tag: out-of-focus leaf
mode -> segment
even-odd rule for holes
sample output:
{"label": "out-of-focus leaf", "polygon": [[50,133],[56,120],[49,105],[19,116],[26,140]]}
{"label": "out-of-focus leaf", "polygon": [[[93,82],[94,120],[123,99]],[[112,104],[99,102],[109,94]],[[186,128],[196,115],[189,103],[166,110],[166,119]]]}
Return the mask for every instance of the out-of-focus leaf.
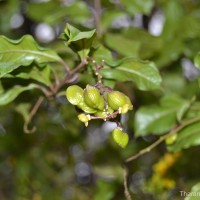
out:
{"label": "out-of-focus leaf", "polygon": [[139,109],[136,113],[134,122],[134,126],[136,133],[134,134],[138,137],[139,136],[143,136],[151,134],[159,135],[164,133],[169,130],[176,124],[177,118],[180,120],[182,119],[183,115],[186,111],[185,106],[188,102],[175,95],[169,95],[171,96],[167,96],[162,99],[161,100],[160,105],[145,106],[140,108]]}
{"label": "out-of-focus leaf", "polygon": [[196,67],[199,68],[200,68],[200,51],[195,57],[194,62]]}
{"label": "out-of-focus leaf", "polygon": [[18,104],[15,108],[15,110],[23,116],[25,122],[29,119],[31,104],[29,103],[20,103],[22,104]]}
{"label": "out-of-focus leaf", "polygon": [[19,86],[17,85],[13,87],[5,92],[1,94],[0,95],[0,106],[3,106],[11,102],[21,93],[25,91],[34,89],[38,87],[36,84],[31,84],[27,86]]}
{"label": "out-of-focus leaf", "polygon": [[[188,196],[183,199],[185,200],[199,200],[199,197],[200,195],[197,194],[200,194],[200,183],[198,183],[194,185],[191,190],[189,194],[191,195],[186,195]],[[182,191],[183,193],[182,192],[181,196],[185,196],[184,191]]]}
{"label": "out-of-focus leaf", "polygon": [[66,33],[61,37],[67,40],[67,43],[70,48],[76,52],[78,52],[78,54],[83,61],[88,55],[90,51],[91,46],[95,35],[95,30],[88,31],[84,31],[82,32],[76,28],[70,25],[71,24],[66,24],[66,27],[64,31]]}
{"label": "out-of-focus leaf", "polygon": [[48,65],[42,68],[40,68],[36,66],[32,66],[28,68],[24,68],[24,69],[19,71],[22,71],[16,74],[15,73],[13,74],[7,74],[3,77],[8,78],[15,78],[30,79],[35,80],[46,85],[50,85],[51,83],[50,75],[51,71],[50,66]]}
{"label": "out-of-focus leaf", "polygon": [[101,74],[102,74],[104,78],[109,79],[120,81],[131,81],[135,83],[137,87],[141,90],[151,90],[160,88],[161,80],[162,82],[161,76],[160,76],[158,71],[153,62],[145,61],[137,61],[132,59],[131,61],[124,63],[120,66],[116,68],[105,68],[101,70]]}
{"label": "out-of-focus leaf", "polygon": [[137,56],[139,51],[140,46],[140,42],[126,38],[122,35],[118,34],[106,34],[105,41],[106,45],[110,48],[117,52],[117,53],[122,55],[125,56]]}
{"label": "out-of-focus leaf", "polygon": [[44,64],[48,62],[60,62],[61,58],[53,51],[49,49],[41,48],[43,47],[38,46],[34,39],[30,35],[26,35],[21,38],[22,39],[16,40],[12,40],[7,38],[3,36],[0,37],[0,77],[2,77],[6,74],[11,72],[21,66],[27,66],[34,62],[34,61],[40,65]]}
{"label": "out-of-focus leaf", "polygon": [[200,124],[199,122],[188,126],[178,133],[176,141],[171,145],[168,146],[168,150],[174,152],[179,151],[183,149],[186,149],[192,146],[195,146],[200,145]]}
{"label": "out-of-focus leaf", "polygon": [[81,23],[86,21],[87,19],[91,14],[88,9],[85,3],[86,2],[78,1],[75,2],[71,5],[64,5],[55,1],[48,1],[46,2],[39,2],[29,3],[26,5],[27,11],[27,15],[32,19],[39,22],[45,22],[49,24],[55,24],[61,22],[63,22],[63,18],[71,18],[71,20],[77,23]]}
{"label": "out-of-focus leaf", "polygon": [[109,200],[113,198],[114,196],[116,187],[114,183],[110,184],[109,182],[99,180],[97,183],[97,192],[96,190],[94,200],[100,200],[104,199],[105,200]]}
{"label": "out-of-focus leaf", "polygon": [[150,13],[152,8],[154,4],[154,1],[152,0],[146,0],[145,2],[140,0],[121,0],[120,2],[125,6],[127,10],[130,14],[134,15],[138,13],[148,14]]}

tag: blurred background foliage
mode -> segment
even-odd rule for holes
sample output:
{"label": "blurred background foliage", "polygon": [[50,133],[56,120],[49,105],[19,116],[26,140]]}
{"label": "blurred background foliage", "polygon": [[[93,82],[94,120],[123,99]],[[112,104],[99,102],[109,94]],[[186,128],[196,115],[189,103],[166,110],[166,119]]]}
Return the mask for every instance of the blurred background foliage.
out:
{"label": "blurred background foliage", "polygon": [[[0,34],[16,40],[25,34],[32,34],[39,43],[55,50],[61,55],[70,66],[74,66],[77,61],[77,55],[64,45],[58,38],[63,31],[65,24],[69,23],[82,30],[86,30],[96,28],[99,39],[104,46],[111,51],[116,60],[130,55],[141,59],[154,61],[160,71],[163,81],[161,90],[147,91],[140,91],[134,85],[127,83],[107,81],[111,85],[116,83],[115,87],[126,92],[131,98],[136,110],[142,106],[157,104],[163,96],[174,94],[189,101],[194,96],[199,99],[199,93],[198,78],[200,74],[199,70],[194,67],[193,60],[200,49],[200,0],[104,0],[100,1],[80,0],[0,0]],[[58,98],[51,102],[45,101],[34,119],[33,124],[37,125],[37,131],[33,134],[24,134],[23,129],[23,119],[19,113],[19,103],[23,97],[24,102],[36,102],[37,94],[33,92],[23,96],[19,96],[15,102],[0,108],[0,200],[7,200],[89,200],[120,200],[125,199],[123,191],[123,171],[122,164],[123,160],[137,152],[154,141],[157,136],[147,135],[159,129],[159,124],[154,124],[153,128],[145,130],[137,129],[137,124],[134,125],[134,111],[128,116],[123,117],[122,121],[131,139],[127,148],[123,150],[118,148],[110,138],[110,132],[113,128],[113,123],[92,122],[87,129],[77,119],[77,114],[74,108],[63,98]],[[131,193],[135,199],[153,200],[182,199],[179,191],[189,191],[193,185],[200,180],[198,156],[200,151],[198,146],[183,150],[179,153],[166,153],[165,144],[160,146],[130,164],[129,187]],[[80,78],[80,85],[95,82],[86,72]],[[140,135],[145,136],[134,139],[135,126]]]}

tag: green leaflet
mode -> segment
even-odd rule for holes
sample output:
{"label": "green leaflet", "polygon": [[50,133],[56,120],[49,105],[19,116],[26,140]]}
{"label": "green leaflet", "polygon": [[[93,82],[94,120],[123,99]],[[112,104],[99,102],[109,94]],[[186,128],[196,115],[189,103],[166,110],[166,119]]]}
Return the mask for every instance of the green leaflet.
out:
{"label": "green leaflet", "polygon": [[132,59],[131,61],[123,63],[118,67],[114,69],[109,68],[105,68],[101,70],[101,74],[102,74],[104,78],[109,79],[120,81],[131,81],[135,83],[137,87],[141,90],[148,90],[159,89],[162,80],[158,70],[157,69],[153,62],[145,61],[137,61]]}
{"label": "green leaflet", "polygon": [[49,49],[41,48],[43,47],[38,46],[33,37],[29,35],[24,35],[21,39],[17,40],[12,40],[7,38],[3,36],[0,36],[0,77],[3,77],[4,75],[9,73],[21,66],[27,66],[34,62],[35,62],[41,66],[48,62],[61,62],[61,58],[53,51]]}
{"label": "green leaflet", "polygon": [[1,94],[0,95],[0,106],[3,106],[11,102],[21,93],[25,91],[34,89],[38,87],[36,84],[30,84],[30,85],[23,87],[25,86],[18,86],[18,85],[13,87],[5,92]]}

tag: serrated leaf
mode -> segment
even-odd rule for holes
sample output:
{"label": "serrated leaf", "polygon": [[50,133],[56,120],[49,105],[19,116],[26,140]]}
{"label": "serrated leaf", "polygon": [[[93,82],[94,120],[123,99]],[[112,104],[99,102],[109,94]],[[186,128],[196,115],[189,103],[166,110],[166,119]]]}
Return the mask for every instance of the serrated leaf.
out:
{"label": "serrated leaf", "polygon": [[33,37],[29,35],[24,35],[21,39],[17,40],[12,40],[7,38],[3,36],[0,36],[0,77],[2,77],[6,74],[11,72],[21,66],[27,66],[34,62],[38,63],[39,65],[44,64],[48,62],[60,62],[61,58],[53,51],[49,49],[41,48],[43,47],[38,46]]}
{"label": "serrated leaf", "polygon": [[170,130],[176,123],[178,118],[180,121],[186,110],[185,105],[189,102],[175,95],[170,95],[162,98],[160,102],[160,105],[155,105],[140,107],[136,113],[134,122],[135,134],[138,138],[138,136],[143,136],[151,134],[159,135],[164,133]]}
{"label": "serrated leaf", "polygon": [[153,62],[145,61],[139,61],[133,60],[124,63],[118,67],[113,69],[109,68],[105,68],[101,70],[101,75],[102,73],[103,78],[115,80],[120,81],[131,81],[135,83],[137,87],[141,90],[151,90],[160,88],[160,85],[162,80],[158,70],[157,69]]}
{"label": "serrated leaf", "polygon": [[0,95],[0,106],[3,106],[11,102],[21,93],[25,91],[34,89],[38,87],[36,84],[30,84],[30,85],[23,87],[25,86],[20,86],[18,85],[13,87],[5,92],[1,94]]}
{"label": "serrated leaf", "polygon": [[186,127],[182,131],[178,132],[178,136],[175,143],[171,145],[168,146],[168,150],[174,152],[179,151],[183,149],[186,149],[192,146],[195,146],[200,145],[200,123],[198,122]]}

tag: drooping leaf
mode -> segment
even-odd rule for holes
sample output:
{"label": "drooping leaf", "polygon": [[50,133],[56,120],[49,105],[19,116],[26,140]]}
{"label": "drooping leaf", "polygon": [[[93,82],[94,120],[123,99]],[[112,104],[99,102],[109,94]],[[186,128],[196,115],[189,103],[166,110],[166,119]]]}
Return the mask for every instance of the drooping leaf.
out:
{"label": "drooping leaf", "polygon": [[101,70],[101,73],[105,79],[110,79],[120,81],[131,81],[135,83],[137,87],[141,90],[149,90],[158,89],[160,86],[162,80],[160,75],[158,71],[153,62],[145,61],[138,61],[131,59],[133,60],[124,63],[118,67],[113,69],[109,68],[105,68]]}
{"label": "drooping leaf", "polygon": [[17,70],[21,72],[15,74],[15,73],[11,74],[7,74],[3,77],[10,78],[14,78],[29,79],[36,80],[38,82],[42,83],[46,85],[50,85],[51,83],[50,75],[51,71],[50,67],[51,66],[47,65],[46,66],[42,68],[35,66],[31,66],[27,68],[20,68],[23,70]]}
{"label": "drooping leaf", "polygon": [[154,105],[141,107],[136,113],[134,122],[135,134],[138,138],[138,136],[143,136],[151,134],[159,135],[165,133],[165,132],[170,130],[176,123],[178,119],[181,120],[183,115],[186,110],[187,109],[183,109],[188,102],[185,100],[175,95],[170,95],[161,99],[160,105]]}
{"label": "drooping leaf", "polygon": [[88,55],[90,51],[91,46],[95,35],[95,30],[87,31],[81,31],[69,24],[66,24],[66,27],[64,31],[65,33],[65,34],[61,36],[66,40],[69,47],[76,52],[78,52],[78,54],[83,61]]}
{"label": "drooping leaf", "polygon": [[3,106],[7,104],[12,102],[19,94],[25,91],[34,89],[38,87],[36,84],[31,84],[27,86],[21,86],[17,85],[8,90],[1,94],[0,95],[0,106]]}
{"label": "drooping leaf", "polygon": [[38,63],[40,65],[44,65],[45,63],[52,62],[60,62],[61,58],[52,50],[43,48],[37,45],[37,44],[33,38],[33,37],[29,35],[24,35],[21,39],[17,40],[12,40],[7,38],[3,36],[0,36],[0,77],[2,77],[6,74],[11,72],[21,66],[27,66],[34,62]]}
{"label": "drooping leaf", "polygon": [[186,149],[192,146],[195,146],[200,145],[200,123],[198,122],[199,123],[195,123],[191,125],[190,125],[182,130],[183,131],[178,132],[176,142],[173,144],[168,146],[168,150],[174,152],[179,151],[183,149]]}

